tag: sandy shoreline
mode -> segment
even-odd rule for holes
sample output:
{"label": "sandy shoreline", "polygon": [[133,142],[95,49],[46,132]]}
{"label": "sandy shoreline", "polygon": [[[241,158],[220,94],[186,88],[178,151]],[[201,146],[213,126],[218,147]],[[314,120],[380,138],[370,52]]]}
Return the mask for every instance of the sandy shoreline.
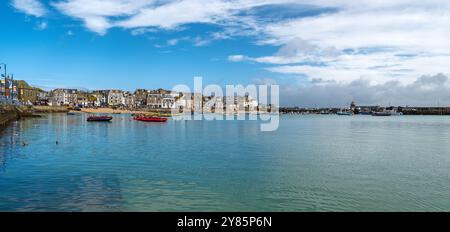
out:
{"label": "sandy shoreline", "polygon": [[82,107],[81,112],[87,113],[98,114],[141,114],[150,113],[145,111],[131,110],[125,110],[106,108],[96,108],[98,109],[90,108],[83,108]]}

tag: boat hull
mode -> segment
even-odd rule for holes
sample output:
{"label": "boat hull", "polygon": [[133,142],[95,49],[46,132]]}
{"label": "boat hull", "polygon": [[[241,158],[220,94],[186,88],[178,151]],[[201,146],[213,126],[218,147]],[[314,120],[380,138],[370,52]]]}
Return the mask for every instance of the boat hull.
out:
{"label": "boat hull", "polygon": [[146,122],[166,122],[168,119],[169,118],[159,117],[135,117],[134,120]]}
{"label": "boat hull", "polygon": [[87,121],[92,122],[110,122],[113,118],[109,116],[91,116],[87,118]]}

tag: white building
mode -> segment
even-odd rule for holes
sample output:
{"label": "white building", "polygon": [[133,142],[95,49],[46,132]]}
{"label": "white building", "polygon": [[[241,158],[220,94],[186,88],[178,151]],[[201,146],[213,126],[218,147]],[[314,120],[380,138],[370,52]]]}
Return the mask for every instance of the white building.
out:
{"label": "white building", "polygon": [[129,92],[125,92],[124,94],[125,102],[125,106],[129,108],[134,108],[138,105],[136,105],[136,100],[135,95]]}
{"label": "white building", "polygon": [[157,89],[159,90],[150,91],[147,96],[147,105],[149,108],[160,109],[172,109],[177,107],[177,104],[175,104],[177,95],[179,97],[179,93],[173,93],[169,91],[161,89]]}
{"label": "white building", "polygon": [[97,91],[93,91],[92,96],[94,96],[95,97],[94,106],[99,107],[103,107],[108,105],[108,90],[95,90]]}
{"label": "white building", "polygon": [[107,102],[109,106],[124,106],[125,104],[125,99],[124,92],[120,90],[109,90],[107,97]]}
{"label": "white building", "polygon": [[52,105],[75,105],[77,101],[77,90],[75,89],[56,89],[51,92],[52,97],[50,99],[49,104]]}

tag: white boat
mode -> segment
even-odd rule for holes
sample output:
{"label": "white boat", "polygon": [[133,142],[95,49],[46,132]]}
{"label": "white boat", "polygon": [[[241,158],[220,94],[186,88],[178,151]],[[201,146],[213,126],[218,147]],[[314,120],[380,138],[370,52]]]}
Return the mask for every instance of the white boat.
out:
{"label": "white boat", "polygon": [[401,112],[396,111],[398,110],[393,109],[391,110],[386,110],[379,112],[374,112],[373,111],[372,116],[400,116],[404,114]]}
{"label": "white boat", "polygon": [[346,111],[340,111],[336,113],[337,115],[344,116],[351,116],[354,114],[352,112]]}

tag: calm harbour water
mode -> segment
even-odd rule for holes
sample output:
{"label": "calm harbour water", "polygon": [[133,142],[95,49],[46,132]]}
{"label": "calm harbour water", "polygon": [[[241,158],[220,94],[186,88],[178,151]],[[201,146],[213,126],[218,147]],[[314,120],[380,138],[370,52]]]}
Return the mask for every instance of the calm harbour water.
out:
{"label": "calm harbour water", "polygon": [[[0,132],[0,211],[437,211],[450,210],[450,121],[450,117],[430,116],[375,117],[367,116],[281,116],[279,129],[274,132],[259,132],[259,121],[171,121],[162,124],[131,121],[130,115],[115,115],[112,123],[89,123],[85,121],[87,115],[69,116],[62,114],[54,114],[39,118],[28,119],[11,124]],[[29,145],[23,146],[24,141]]]}

